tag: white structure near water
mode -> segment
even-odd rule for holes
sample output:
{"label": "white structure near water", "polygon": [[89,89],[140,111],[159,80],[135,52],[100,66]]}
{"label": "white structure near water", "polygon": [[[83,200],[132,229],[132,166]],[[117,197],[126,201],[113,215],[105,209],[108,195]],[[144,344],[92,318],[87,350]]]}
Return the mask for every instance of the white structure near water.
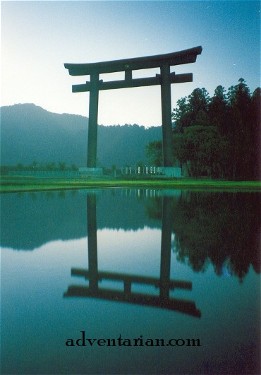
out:
{"label": "white structure near water", "polygon": [[79,168],[79,172],[81,176],[81,177],[94,176],[102,176],[103,174],[103,168],[91,168],[85,167],[81,167]]}
{"label": "white structure near water", "polygon": [[182,177],[182,169],[179,167],[166,167],[146,166],[140,166],[136,167],[128,167],[122,168],[122,173],[126,175],[134,175],[132,174],[139,175],[150,175],[171,177],[178,178]]}

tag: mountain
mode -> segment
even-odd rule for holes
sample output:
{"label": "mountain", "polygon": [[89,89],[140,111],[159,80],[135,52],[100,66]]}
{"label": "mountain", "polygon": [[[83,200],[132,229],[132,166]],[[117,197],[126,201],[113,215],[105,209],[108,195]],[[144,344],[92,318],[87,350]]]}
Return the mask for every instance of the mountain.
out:
{"label": "mountain", "polygon": [[[52,113],[40,107],[33,104],[18,104],[10,106],[5,106],[1,107],[1,165],[16,165],[19,163],[28,165],[35,161],[40,163],[55,162],[55,163],[64,162],[69,165],[74,164],[85,167],[87,158],[87,146],[88,118],[77,115]],[[99,166],[108,167],[115,165],[119,167],[126,165],[134,165],[140,161],[146,162],[145,148],[148,143],[155,140],[161,139],[161,127],[152,127],[147,129],[143,126],[134,125],[112,126],[108,126],[98,125],[98,150],[97,157]]]}

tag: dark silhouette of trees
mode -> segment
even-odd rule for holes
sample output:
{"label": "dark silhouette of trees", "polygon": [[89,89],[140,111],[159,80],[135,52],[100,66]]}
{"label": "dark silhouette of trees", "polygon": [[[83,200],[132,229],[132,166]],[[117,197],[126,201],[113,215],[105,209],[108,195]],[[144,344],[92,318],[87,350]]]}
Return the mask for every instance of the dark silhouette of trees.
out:
{"label": "dark silhouette of trees", "polygon": [[[172,249],[176,254],[178,260],[189,265],[195,272],[203,272],[212,264],[217,275],[236,275],[241,282],[252,266],[256,273],[261,273],[260,262],[260,197],[259,193],[231,193],[224,192],[220,193],[192,192],[186,192],[184,190],[179,198],[173,198],[170,202],[172,214],[172,229],[175,236],[172,245]],[[162,202],[159,197],[146,203],[147,214],[151,218],[161,220],[162,212]]]}
{"label": "dark silhouette of trees", "polygon": [[[260,88],[256,89],[252,95],[245,81],[241,77],[237,85],[229,87],[227,94],[221,85],[215,89],[213,97],[210,97],[206,89],[202,88],[197,88],[187,97],[179,99],[172,115],[173,119],[173,158],[181,164],[185,165],[191,177],[207,176],[214,178],[220,178],[248,180],[260,178],[259,161],[260,139]],[[150,159],[159,162],[161,142],[151,142],[147,148],[147,153]]]}
{"label": "dark silhouette of trees", "polygon": [[260,225],[259,207],[260,201],[259,194],[247,193],[197,193],[195,192],[181,198],[175,208],[175,216],[173,219],[173,229],[175,233],[175,243],[173,247],[180,261],[188,263],[196,271],[204,271],[207,267],[211,262],[215,270],[216,274],[220,275],[226,272],[237,276],[242,281],[251,265],[256,272],[260,273],[259,229]]}
{"label": "dark silhouette of trees", "polygon": [[216,126],[221,134],[224,135],[226,134],[227,121],[228,111],[227,95],[226,95],[224,87],[220,85],[215,89],[214,94],[209,104],[209,116],[212,122],[213,126]]}
{"label": "dark silhouette of trees", "polygon": [[74,165],[76,164],[67,165],[66,162],[64,162],[54,163],[56,162],[38,163],[37,161],[33,161],[32,163],[28,165],[24,165],[20,163],[15,166],[1,166],[1,173],[4,174],[8,174],[8,172],[13,171],[35,171],[33,172],[42,171],[78,171],[78,166]]}
{"label": "dark silhouette of trees", "polygon": [[260,163],[260,158],[261,140],[260,135],[261,103],[261,89],[257,88],[253,93],[251,99],[251,108],[249,122],[251,122],[252,130],[252,146],[251,150],[252,152],[251,154],[253,162],[252,165],[252,171],[253,175],[257,178],[261,176]]}
{"label": "dark silhouette of trees", "polygon": [[[224,137],[222,137],[215,126],[210,126],[196,125],[185,128],[182,138],[174,136],[174,152],[175,157],[183,163],[187,163],[187,168],[190,175],[194,177],[201,176],[219,177],[222,176],[223,167],[225,166],[224,154],[226,151],[228,145]],[[178,139],[180,143],[176,143]]]}
{"label": "dark silhouette of trees", "polygon": [[174,122],[174,133],[183,133],[185,128],[189,127],[193,125],[209,125],[209,121],[208,108],[210,102],[210,98],[208,93],[205,88],[196,88],[189,96],[178,100],[176,110],[175,108],[172,115]]}

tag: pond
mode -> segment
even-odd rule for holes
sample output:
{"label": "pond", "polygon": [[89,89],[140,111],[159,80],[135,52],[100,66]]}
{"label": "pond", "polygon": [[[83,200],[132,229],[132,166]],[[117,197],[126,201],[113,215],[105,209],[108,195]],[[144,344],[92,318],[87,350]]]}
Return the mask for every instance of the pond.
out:
{"label": "pond", "polygon": [[2,329],[2,374],[223,374],[257,374],[259,370],[260,314],[260,216],[259,193],[208,192],[141,189],[99,189],[91,190],[7,194],[1,195],[1,265]]}

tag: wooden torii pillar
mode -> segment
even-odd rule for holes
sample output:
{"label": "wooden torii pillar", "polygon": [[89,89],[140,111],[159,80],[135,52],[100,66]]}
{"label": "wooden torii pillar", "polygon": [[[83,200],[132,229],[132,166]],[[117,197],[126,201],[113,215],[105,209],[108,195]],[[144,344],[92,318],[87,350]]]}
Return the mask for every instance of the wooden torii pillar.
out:
{"label": "wooden torii pillar", "polygon": [[[171,109],[171,83],[193,82],[193,78],[192,74],[176,74],[170,72],[170,66],[193,63],[196,61],[197,55],[201,54],[202,50],[201,46],[193,48],[168,54],[150,56],[110,61],[94,63],[80,64],[64,64],[65,68],[69,70],[69,74],[73,76],[80,76],[89,75],[91,79],[84,84],[72,85],[72,92],[90,92],[89,113],[88,142],[88,148],[87,167],[92,168],[96,168],[97,150],[97,130],[98,108],[99,90],[104,90],[126,88],[156,85],[161,85],[162,126],[163,162],[164,167],[168,167],[173,165],[172,154],[172,132]],[[132,72],[141,69],[150,69],[152,68],[160,68],[160,73],[154,77],[133,79]],[[125,72],[125,80],[103,82],[99,77],[100,74],[109,73]]]}

